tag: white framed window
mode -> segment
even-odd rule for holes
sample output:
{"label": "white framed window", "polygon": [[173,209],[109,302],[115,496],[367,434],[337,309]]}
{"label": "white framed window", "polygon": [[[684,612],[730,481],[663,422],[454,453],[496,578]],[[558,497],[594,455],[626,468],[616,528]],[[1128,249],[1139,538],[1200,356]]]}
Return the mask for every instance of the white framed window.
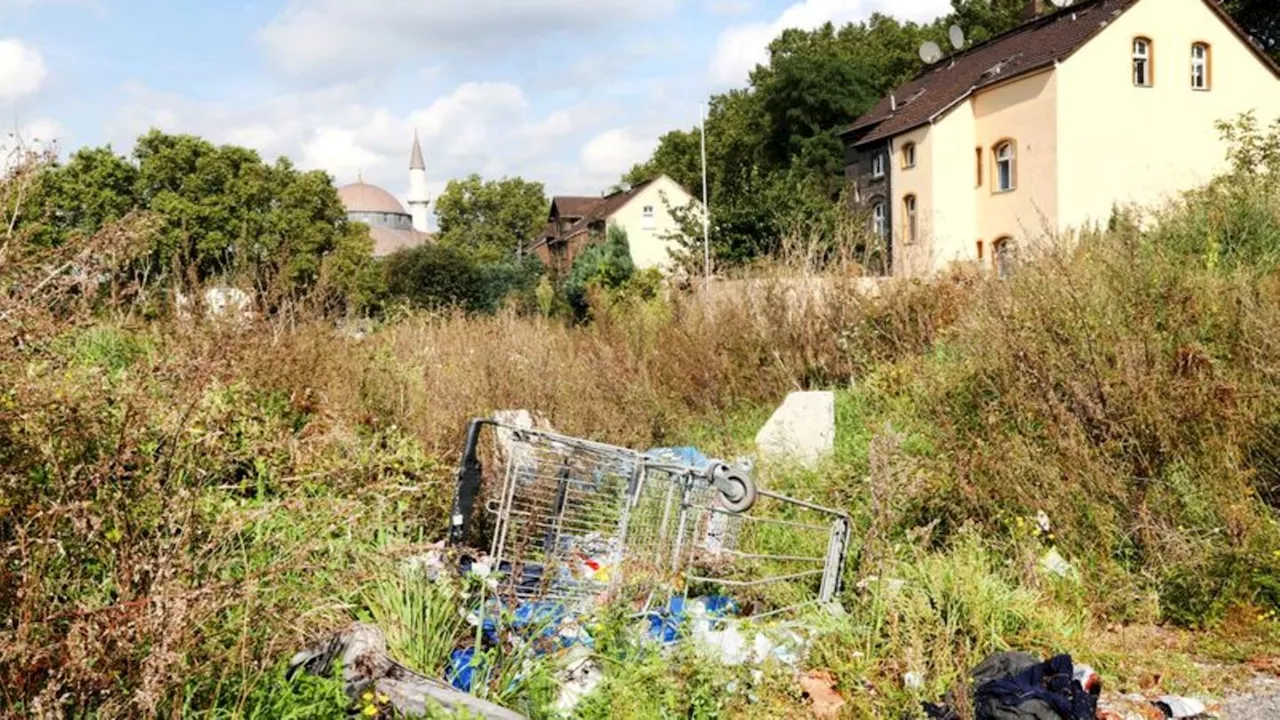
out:
{"label": "white framed window", "polygon": [[916,143],[908,142],[903,146],[902,155],[902,160],[903,168],[906,169],[914,168],[916,165]]}
{"label": "white framed window", "polygon": [[883,153],[878,153],[873,156],[871,163],[871,174],[873,179],[879,179],[884,177],[885,173],[885,158]]}
{"label": "white framed window", "polygon": [[877,238],[884,238],[887,233],[887,216],[885,203],[881,200],[877,200],[872,207],[871,219],[872,221],[872,230]]}
{"label": "white framed window", "polygon": [[1012,238],[1008,237],[1003,237],[996,240],[993,244],[993,261],[997,275],[1001,279],[1006,279],[1012,276],[1014,269],[1014,260],[1012,242]]}
{"label": "white framed window", "polygon": [[643,206],[643,225],[645,230],[653,230],[656,226],[654,206]]}
{"label": "white framed window", "polygon": [[1153,87],[1153,46],[1151,40],[1140,37],[1133,41],[1133,81],[1135,86],[1142,87]]}
{"label": "white framed window", "polygon": [[1191,53],[1191,87],[1196,90],[1210,90],[1210,59],[1211,55],[1209,45],[1202,43],[1193,43]]}
{"label": "white framed window", "polygon": [[1009,192],[1016,189],[1017,180],[1016,175],[1016,148],[1013,141],[1006,141],[997,145],[993,152],[996,170],[996,192]]}
{"label": "white framed window", "polygon": [[905,224],[904,222],[905,243],[914,243],[918,237],[917,199],[915,195],[907,195],[904,199],[904,212]]}

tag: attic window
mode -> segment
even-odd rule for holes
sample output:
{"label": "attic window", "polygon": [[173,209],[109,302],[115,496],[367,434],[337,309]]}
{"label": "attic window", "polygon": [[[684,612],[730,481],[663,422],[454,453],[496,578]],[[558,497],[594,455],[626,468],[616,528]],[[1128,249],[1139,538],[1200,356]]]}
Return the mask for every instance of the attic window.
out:
{"label": "attic window", "polygon": [[643,215],[644,229],[651,230],[655,228],[655,214],[653,206],[643,206]]}
{"label": "attic window", "polygon": [[1133,77],[1134,85],[1138,87],[1153,87],[1153,53],[1152,43],[1149,39],[1139,37],[1133,41]]}
{"label": "attic window", "polygon": [[882,153],[877,152],[873,157],[871,163],[871,174],[873,179],[879,179],[884,177],[885,173],[885,159]]}
{"label": "attic window", "polygon": [[916,165],[916,144],[912,142],[908,142],[903,146],[902,155],[902,160],[903,168],[906,169],[914,168]]}

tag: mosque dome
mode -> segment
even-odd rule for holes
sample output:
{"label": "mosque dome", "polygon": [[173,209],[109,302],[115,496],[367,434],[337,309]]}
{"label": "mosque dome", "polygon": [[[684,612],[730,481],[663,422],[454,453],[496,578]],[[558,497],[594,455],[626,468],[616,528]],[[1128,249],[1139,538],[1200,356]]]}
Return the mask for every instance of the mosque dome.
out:
{"label": "mosque dome", "polygon": [[374,256],[383,257],[402,249],[418,246],[433,239],[429,234],[415,229],[412,215],[392,194],[377,186],[360,181],[338,188],[339,197],[345,208],[349,220],[366,224],[374,243]]}
{"label": "mosque dome", "polygon": [[405,208],[393,195],[381,188],[361,181],[344,186],[337,191],[348,213],[385,213],[403,215],[409,215]]}

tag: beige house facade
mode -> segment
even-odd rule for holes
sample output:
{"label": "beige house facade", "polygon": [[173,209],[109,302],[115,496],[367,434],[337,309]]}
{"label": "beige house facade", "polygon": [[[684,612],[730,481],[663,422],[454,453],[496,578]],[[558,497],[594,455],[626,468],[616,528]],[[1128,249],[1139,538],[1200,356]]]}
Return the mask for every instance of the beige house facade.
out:
{"label": "beige house facade", "polygon": [[577,256],[588,246],[603,239],[609,227],[618,226],[626,232],[633,261],[637,269],[657,269],[665,273],[672,268],[671,252],[677,245],[675,240],[682,228],[673,211],[690,206],[700,212],[700,205],[688,191],[665,174],[648,181],[601,197],[559,196],[553,198],[547,224],[542,232],[530,245],[530,251],[536,253],[546,266],[556,272],[567,273]]}
{"label": "beige house facade", "polygon": [[1109,221],[1117,205],[1156,206],[1211,179],[1227,167],[1226,149],[1215,124],[1252,111],[1265,123],[1280,117],[1280,69],[1213,0],[1087,0],[1051,14],[1035,17],[1019,28],[932,65],[845,131],[848,180],[855,185],[857,209],[868,213],[872,230],[884,238],[887,274],[924,277],[958,263],[975,263],[994,272],[1008,273],[1017,248]]}

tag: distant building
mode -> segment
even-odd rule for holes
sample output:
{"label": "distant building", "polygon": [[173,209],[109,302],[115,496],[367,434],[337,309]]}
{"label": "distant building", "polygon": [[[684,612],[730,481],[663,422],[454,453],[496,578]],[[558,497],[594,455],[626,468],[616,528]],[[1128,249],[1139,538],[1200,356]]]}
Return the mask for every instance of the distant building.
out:
{"label": "distant building", "polygon": [[1008,274],[1017,245],[1043,235],[1107,222],[1116,204],[1152,205],[1198,186],[1226,169],[1226,150],[1215,124],[1254,110],[1263,126],[1280,116],[1280,68],[1214,0],[1084,0],[1047,15],[1042,0],[1032,0],[1025,25],[933,63],[845,130],[846,176],[854,190],[855,208],[866,213],[871,231],[885,239],[888,271],[897,276],[929,275],[955,262],[975,262],[1000,274]]}
{"label": "distant building", "polygon": [[383,257],[402,249],[418,246],[436,240],[428,231],[429,195],[427,189],[426,167],[418,138],[415,132],[409,171],[410,180],[409,211],[390,193],[381,188],[359,180],[338,190],[339,196],[347,211],[348,220],[368,224],[374,244],[374,257]]}
{"label": "distant building", "polygon": [[670,250],[676,247],[674,238],[682,229],[671,211],[695,202],[691,194],[665,174],[656,178],[601,197],[557,196],[552,201],[547,225],[531,243],[529,249],[539,257],[547,267],[562,273],[568,272],[577,256],[589,245],[604,238],[608,227],[615,225],[626,231],[633,261],[638,269],[656,268],[665,272],[671,268]]}

